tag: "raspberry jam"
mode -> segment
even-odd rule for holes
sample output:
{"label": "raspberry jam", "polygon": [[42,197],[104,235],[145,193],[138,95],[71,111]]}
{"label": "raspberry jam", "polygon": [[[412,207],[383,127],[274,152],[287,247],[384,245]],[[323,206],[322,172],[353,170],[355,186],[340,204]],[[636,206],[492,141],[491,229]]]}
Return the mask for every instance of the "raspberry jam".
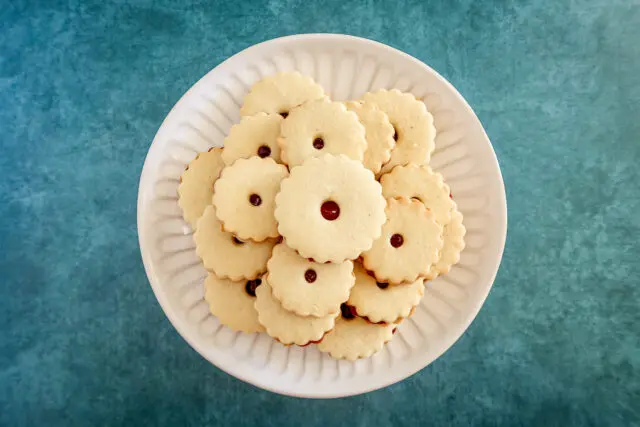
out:
{"label": "raspberry jam", "polygon": [[317,273],[312,269],[307,269],[304,275],[305,279],[308,283],[312,283],[316,281],[317,277]]}
{"label": "raspberry jam", "polygon": [[262,145],[258,148],[257,153],[260,158],[264,158],[268,157],[271,153],[271,150],[269,146],[265,145]]}
{"label": "raspberry jam", "polygon": [[340,307],[341,313],[342,318],[349,320],[352,319],[356,317],[355,310],[354,308],[350,306],[345,303],[342,303]]}
{"label": "raspberry jam", "polygon": [[256,280],[251,280],[247,281],[245,286],[245,290],[250,296],[255,297],[256,295],[255,291],[257,287],[261,285],[261,279],[254,279]]}
{"label": "raspberry jam", "polygon": [[321,206],[320,210],[322,215],[325,220],[331,221],[335,220],[339,217],[340,211],[339,205],[332,201],[325,201]]}
{"label": "raspberry jam", "polygon": [[403,236],[400,234],[396,234],[398,233],[391,235],[390,242],[391,246],[395,248],[398,248],[403,245],[404,241]]}
{"label": "raspberry jam", "polygon": [[249,201],[253,206],[257,206],[261,205],[262,201],[260,196],[256,194],[251,194],[249,197]]}

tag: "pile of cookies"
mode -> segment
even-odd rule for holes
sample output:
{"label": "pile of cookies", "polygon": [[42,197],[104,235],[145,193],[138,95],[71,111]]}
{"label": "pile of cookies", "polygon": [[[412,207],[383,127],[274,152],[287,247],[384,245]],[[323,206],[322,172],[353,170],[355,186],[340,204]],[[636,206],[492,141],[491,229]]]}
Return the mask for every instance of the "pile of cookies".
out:
{"label": "pile of cookies", "polygon": [[303,346],[313,343],[333,357],[352,360],[371,356],[390,341],[397,325],[412,314],[424,295],[425,282],[449,271],[463,249],[465,231],[461,215],[442,177],[428,166],[436,132],[432,117],[423,102],[406,92],[382,90],[365,94],[360,101],[332,102],[318,83],[296,72],[273,74],[255,84],[245,99],[240,122],[232,127],[222,147],[198,155],[182,174],[178,194],[185,220],[192,225],[197,252],[209,274],[205,281],[205,299],[220,322],[234,330],[248,333],[265,332],[282,344]]}

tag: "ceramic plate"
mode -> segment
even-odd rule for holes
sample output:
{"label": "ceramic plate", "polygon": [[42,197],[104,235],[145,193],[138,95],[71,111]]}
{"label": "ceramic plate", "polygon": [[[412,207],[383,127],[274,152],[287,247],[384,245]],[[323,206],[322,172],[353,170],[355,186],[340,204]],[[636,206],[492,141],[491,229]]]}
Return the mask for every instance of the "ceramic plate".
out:
{"label": "ceramic plate", "polygon": [[[140,247],[145,268],[155,295],[172,324],[192,347],[217,367],[242,380],[271,391],[294,396],[323,398],[353,395],[377,389],[402,380],[430,364],[457,340],[475,317],[488,294],[498,269],[505,243],[507,214],[504,185],[494,151],[481,124],[467,103],[451,84],[422,62],[400,51],[374,41],[342,35],[312,34],[280,38],[253,46],[233,56],[209,72],[178,101],[161,125],[148,152],[140,180],[137,218]],[[181,173],[197,153],[221,145],[231,126],[240,120],[239,109],[251,85],[265,76],[286,70],[297,70],[312,77],[321,84],[334,100],[358,99],[366,92],[382,88],[395,88],[412,93],[423,100],[434,117],[437,135],[431,166],[444,176],[462,213],[467,230],[466,245],[459,264],[448,274],[429,283],[423,300],[411,318],[401,324],[391,342],[374,357],[353,362],[332,360],[314,347],[285,347],[264,334],[238,334],[220,324],[209,312],[204,298],[203,281],[207,273],[196,255],[190,226],[183,220],[177,202],[177,189]]]}

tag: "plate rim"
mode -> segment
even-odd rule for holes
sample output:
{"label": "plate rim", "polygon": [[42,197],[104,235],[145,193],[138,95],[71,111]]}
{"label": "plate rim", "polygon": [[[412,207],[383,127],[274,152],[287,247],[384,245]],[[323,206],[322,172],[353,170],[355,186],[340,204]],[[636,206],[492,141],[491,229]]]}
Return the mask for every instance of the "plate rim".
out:
{"label": "plate rim", "polygon": [[[226,59],[208,71],[182,95],[167,114],[156,132],[145,157],[138,185],[137,210],[136,220],[137,224],[138,243],[146,275],[155,297],[171,324],[181,337],[202,357],[217,368],[229,375],[255,387],[282,395],[304,398],[322,399],[355,396],[384,388],[407,379],[428,366],[439,358],[456,344],[478,315],[493,287],[503,257],[506,241],[508,218],[506,192],[501,169],[493,145],[479,119],[467,101],[450,82],[428,65],[411,55],[396,48],[374,40],[350,35],[333,33],[310,33],[291,35],[269,39],[242,49]],[[332,393],[313,393],[278,389],[254,376],[240,372],[231,372],[224,366],[210,359],[202,346],[188,335],[185,330],[187,326],[172,310],[165,292],[160,289],[159,278],[153,266],[150,252],[143,243],[145,233],[142,218],[143,208],[147,193],[142,186],[149,174],[151,158],[155,156],[154,146],[160,133],[179,108],[185,103],[185,99],[200,86],[210,73],[234,60],[238,56],[257,51],[266,44],[273,44],[291,41],[317,41],[322,39],[331,40],[347,39],[366,44],[398,54],[417,64],[445,84],[453,94],[480,125],[482,133],[491,150],[492,166],[497,172],[500,201],[499,212],[502,220],[495,231],[498,235],[497,243],[499,247],[495,259],[495,268],[486,291],[476,299],[465,321],[460,323],[465,327],[449,335],[454,338],[447,345],[443,346],[433,359],[399,379],[392,379],[379,384],[367,385],[355,391],[342,392],[338,390]]]}

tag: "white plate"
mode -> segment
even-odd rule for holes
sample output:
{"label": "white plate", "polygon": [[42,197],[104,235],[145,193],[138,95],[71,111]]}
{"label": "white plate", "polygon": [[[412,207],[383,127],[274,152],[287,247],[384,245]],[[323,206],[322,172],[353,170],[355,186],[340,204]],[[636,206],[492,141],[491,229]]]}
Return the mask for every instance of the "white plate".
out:
{"label": "white plate", "polygon": [[[506,202],[503,182],[495,154],[479,120],[461,95],[439,74],[411,56],[380,43],[344,35],[312,34],[280,38],[253,46],[235,55],[209,72],[182,97],[164,120],[148,152],[140,180],[138,203],[138,232],[144,266],[156,297],[173,325],[192,347],[217,367],[238,378],[262,388],[287,395],[320,398],[354,395],[377,389],[402,380],[428,365],[445,351],[460,337],[479,311],[494,281],[503,251],[506,234]],[[429,284],[422,303],[410,319],[402,323],[392,341],[374,357],[354,362],[332,360],[314,347],[285,347],[264,334],[240,334],[220,325],[203,300],[203,282],[206,272],[195,253],[191,229],[183,220],[177,202],[179,177],[187,164],[197,153],[221,144],[230,127],[239,120],[239,108],[250,86],[262,77],[276,72],[296,69],[315,78],[335,100],[357,99],[366,92],[380,88],[396,88],[413,93],[424,101],[434,116],[437,131],[436,148],[431,165],[445,177],[462,212],[467,230],[466,247],[457,266],[448,274]]]}

